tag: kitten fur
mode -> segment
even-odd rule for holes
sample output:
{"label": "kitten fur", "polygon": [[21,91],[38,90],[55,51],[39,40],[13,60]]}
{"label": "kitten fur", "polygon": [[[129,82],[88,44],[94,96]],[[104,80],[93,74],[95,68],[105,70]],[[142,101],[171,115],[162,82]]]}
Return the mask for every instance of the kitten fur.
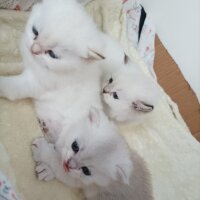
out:
{"label": "kitten fur", "polygon": [[150,175],[145,165],[145,163],[143,159],[136,153],[136,151],[131,150],[131,158],[134,166],[134,170],[132,172],[130,176],[130,180],[128,185],[116,181],[112,183],[107,187],[104,187],[100,188],[96,195],[88,197],[87,199],[90,200],[142,200],[153,200],[153,198]]}
{"label": "kitten fur", "polygon": [[63,125],[68,126],[86,114],[91,106],[101,109],[100,95],[100,70],[96,62],[105,58],[94,51],[96,44],[101,46],[101,42],[97,38],[99,31],[91,19],[87,14],[81,5],[74,0],[45,0],[34,6],[29,18],[22,38],[21,47],[21,52],[23,59],[24,69],[21,75],[6,77],[0,76],[0,96],[13,100],[28,98],[32,98],[38,118],[48,129],[48,136],[50,141],[55,142],[57,135],[61,132]]}
{"label": "kitten fur", "polygon": [[[24,71],[20,75],[8,77],[0,77],[0,95],[9,99],[14,100],[26,98],[32,98],[38,118],[50,128],[49,141],[55,143],[56,152],[52,145],[48,145],[44,139],[39,139],[33,144],[34,150],[34,159],[37,161],[43,161],[35,168],[38,173],[42,169],[47,169],[40,174],[40,179],[50,180],[55,176],[63,182],[76,186],[82,187],[94,183],[99,187],[109,185],[114,180],[120,180],[125,183],[128,183],[132,168],[132,163],[127,148],[121,138],[112,128],[106,117],[103,117],[100,111],[100,118],[95,117],[95,127],[87,124],[93,122],[93,114],[88,115],[89,122],[81,121],[88,112],[91,106],[101,110],[101,105],[99,95],[100,91],[99,80],[101,73],[98,66],[97,61],[104,63],[106,56],[108,62],[113,59],[123,60],[123,50],[115,49],[114,45],[119,46],[115,43],[112,45],[107,45],[107,39],[109,44],[113,44],[113,41],[99,31],[81,6],[74,0],[45,0],[40,3],[35,5],[30,16],[24,33],[22,37],[21,49],[24,65]],[[86,158],[87,164],[94,164],[94,171],[95,176],[91,179],[82,174],[80,168],[76,169],[74,173],[68,174],[66,179],[66,170],[65,160],[69,161],[71,154],[65,154],[71,146],[72,139],[78,139],[73,137],[78,136],[81,132],[82,140],[90,147],[82,158]],[[73,168],[79,160],[70,164]],[[85,190],[87,195],[93,196]],[[78,157],[83,163],[85,160]],[[114,52],[109,50],[114,48]]]}
{"label": "kitten fur", "polygon": [[57,135],[61,130],[64,123],[68,123],[69,125],[87,113],[90,106],[101,108],[101,104],[99,99],[100,89],[100,82],[101,66],[105,67],[114,60],[117,63],[122,63],[124,53],[119,44],[98,30],[91,18],[86,12],[82,6],[74,0],[44,0],[40,3],[36,4],[33,8],[28,20],[21,42],[21,52],[23,59],[24,69],[22,74],[9,77],[0,77],[0,96],[13,100],[28,98],[32,98],[34,103],[37,115],[41,123],[48,131],[49,140],[55,141]]}
{"label": "kitten fur", "polygon": [[[77,187],[83,189],[85,195],[87,199],[96,199],[109,200],[113,199],[138,200],[152,200],[152,194],[150,178],[144,162],[137,153],[129,149],[124,139],[119,133],[115,125],[109,121],[105,114],[102,111],[92,108],[88,115],[72,126],[68,130],[67,134],[64,132],[59,135],[59,138],[55,145],[48,144],[44,138],[37,138],[32,144],[33,157],[37,164],[36,171],[40,180],[48,181],[55,178],[71,187]],[[83,167],[87,167],[90,172],[90,176],[83,173]],[[73,144],[75,140],[79,148],[77,152],[73,148]]]}
{"label": "kitten fur", "polygon": [[135,63],[133,62],[125,55],[124,62],[123,64],[115,64],[115,70],[113,67],[112,71],[107,72],[105,77],[102,82],[102,98],[104,103],[105,111],[109,116],[110,118],[120,122],[133,122],[137,123],[142,121],[153,111],[156,106],[160,96],[160,91],[158,86],[156,82],[155,82],[143,73]]}

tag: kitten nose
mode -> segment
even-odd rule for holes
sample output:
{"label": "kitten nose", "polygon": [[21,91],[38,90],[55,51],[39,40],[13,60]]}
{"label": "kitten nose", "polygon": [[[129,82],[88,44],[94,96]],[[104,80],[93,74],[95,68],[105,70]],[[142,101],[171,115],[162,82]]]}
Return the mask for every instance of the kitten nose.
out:
{"label": "kitten nose", "polygon": [[37,43],[33,43],[31,47],[31,50],[32,54],[38,55],[42,53],[42,47]]}
{"label": "kitten nose", "polygon": [[71,158],[68,160],[63,162],[63,167],[65,171],[65,172],[69,172],[71,168],[72,169],[77,169],[78,167],[78,163],[76,162],[77,161],[72,158]]}
{"label": "kitten nose", "polygon": [[63,167],[65,172],[69,172],[70,169],[67,162],[64,161],[63,163]]}
{"label": "kitten nose", "polygon": [[109,93],[104,89],[103,89],[103,93]]}
{"label": "kitten nose", "polygon": [[74,159],[72,158],[67,161],[67,162],[70,169],[77,169],[78,165],[77,161]]}

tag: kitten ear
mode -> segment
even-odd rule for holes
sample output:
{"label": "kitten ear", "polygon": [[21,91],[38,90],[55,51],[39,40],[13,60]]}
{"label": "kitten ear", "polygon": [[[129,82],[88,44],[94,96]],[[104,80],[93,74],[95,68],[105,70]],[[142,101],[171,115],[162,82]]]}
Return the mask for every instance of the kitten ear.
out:
{"label": "kitten ear", "polygon": [[117,174],[120,181],[121,181],[126,184],[129,184],[129,173],[128,175],[124,169],[122,169],[124,168],[118,165],[116,165]]}
{"label": "kitten ear", "polygon": [[101,60],[106,58],[100,53],[95,50],[91,49],[88,49],[88,58],[86,59],[93,60]]}
{"label": "kitten ear", "polygon": [[145,113],[150,112],[154,109],[154,106],[139,100],[136,101],[132,103],[133,107],[136,111],[145,112]]}
{"label": "kitten ear", "polygon": [[100,123],[100,116],[99,112],[96,108],[92,107],[90,110],[88,117],[90,122],[93,124],[94,124],[98,127]]}

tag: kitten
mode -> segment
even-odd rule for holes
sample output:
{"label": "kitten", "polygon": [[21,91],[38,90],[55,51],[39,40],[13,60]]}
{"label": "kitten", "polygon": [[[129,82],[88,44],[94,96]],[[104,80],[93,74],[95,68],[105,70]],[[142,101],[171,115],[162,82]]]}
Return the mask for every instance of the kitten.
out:
{"label": "kitten", "polygon": [[149,173],[146,169],[144,161],[138,156],[136,152],[129,150],[124,138],[119,134],[114,124],[110,122],[104,113],[94,108],[92,108],[87,116],[80,120],[68,129],[67,134],[65,130],[60,134],[55,146],[52,144],[48,144],[44,138],[38,138],[33,142],[32,147],[33,157],[37,164],[36,167],[36,172],[40,180],[48,181],[55,178],[71,187],[77,187],[83,189],[85,195],[87,199],[98,199],[109,200],[113,199],[138,200],[151,200],[152,196],[151,185],[149,177]]}
{"label": "kitten", "polygon": [[115,64],[115,68],[108,72],[106,70],[107,75],[105,75],[110,77],[101,82],[103,86],[102,93],[102,98],[105,105],[105,110],[109,116],[111,118],[117,121],[122,122],[141,122],[149,113],[153,111],[158,101],[160,93],[159,89],[157,84],[143,73],[135,63],[131,62],[126,53],[124,56],[124,64]]}
{"label": "kitten", "polygon": [[100,97],[99,99],[100,90],[99,79],[101,73],[96,61],[104,59],[102,55],[94,51],[96,46],[101,47],[101,41],[97,40],[99,32],[92,20],[87,14],[82,6],[74,0],[45,0],[34,6],[29,18],[22,38],[21,47],[21,53],[23,58],[24,68],[22,74],[8,77],[0,76],[0,96],[13,100],[28,98],[32,98],[36,111],[38,117],[42,125],[44,130],[50,141],[55,142],[57,135],[61,132],[63,125],[69,125],[77,120],[86,114],[91,106],[101,108]]}

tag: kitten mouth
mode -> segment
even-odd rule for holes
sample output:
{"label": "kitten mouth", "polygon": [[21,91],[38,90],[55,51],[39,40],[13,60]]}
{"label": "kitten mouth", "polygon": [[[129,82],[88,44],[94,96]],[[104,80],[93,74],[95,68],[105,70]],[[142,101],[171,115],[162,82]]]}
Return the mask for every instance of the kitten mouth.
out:
{"label": "kitten mouth", "polygon": [[114,93],[109,91],[108,91],[104,88],[102,91],[103,94],[106,95],[112,95]]}
{"label": "kitten mouth", "polygon": [[102,91],[103,94],[108,94],[110,92],[105,89],[107,87],[104,87]]}
{"label": "kitten mouth", "polygon": [[104,88],[102,92],[104,93],[108,93],[107,92]]}

